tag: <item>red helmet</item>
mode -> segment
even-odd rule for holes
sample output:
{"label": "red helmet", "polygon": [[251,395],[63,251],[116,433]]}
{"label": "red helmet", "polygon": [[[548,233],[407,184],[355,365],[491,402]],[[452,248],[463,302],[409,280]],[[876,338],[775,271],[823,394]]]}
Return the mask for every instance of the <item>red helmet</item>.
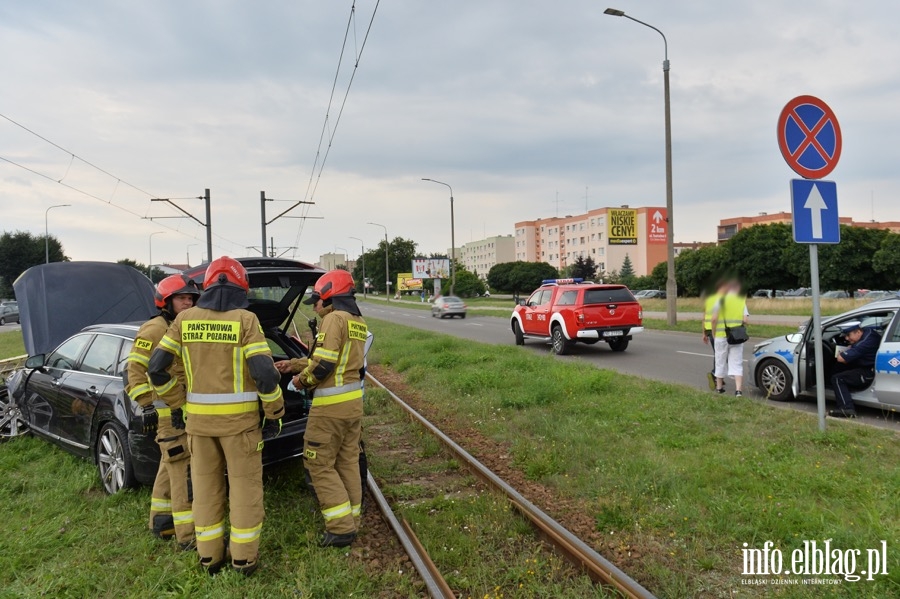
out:
{"label": "red helmet", "polygon": [[222,284],[231,284],[249,292],[249,283],[247,271],[237,260],[227,256],[223,256],[212,261],[206,270],[204,282],[204,290],[212,286]]}
{"label": "red helmet", "polygon": [[195,296],[194,300],[201,295],[200,289],[194,281],[184,274],[177,274],[166,277],[157,284],[154,296],[155,305],[160,309],[164,308],[167,302],[171,296],[179,294],[190,294]]}
{"label": "red helmet", "polygon": [[328,272],[318,279],[315,284],[313,294],[306,303],[311,305],[320,299],[327,300],[336,296],[349,295],[354,292],[354,283],[351,275],[348,271],[340,269],[335,269]]}

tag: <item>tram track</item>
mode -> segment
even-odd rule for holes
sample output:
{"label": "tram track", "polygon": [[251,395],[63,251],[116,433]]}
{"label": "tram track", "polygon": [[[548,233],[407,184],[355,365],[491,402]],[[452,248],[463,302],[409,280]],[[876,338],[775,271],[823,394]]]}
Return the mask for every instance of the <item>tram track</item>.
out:
{"label": "tram track", "polygon": [[[537,534],[561,556],[588,576],[592,581],[615,589],[621,596],[636,599],[653,599],[653,595],[612,563],[526,498],[514,488],[481,463],[370,373],[366,377],[384,391],[403,412],[438,439],[442,446],[469,471],[489,487],[506,497],[515,510],[531,523]],[[397,519],[370,473],[367,482],[370,491],[383,515],[397,536],[414,566],[422,578],[430,596],[443,598],[455,596],[407,522]]]}

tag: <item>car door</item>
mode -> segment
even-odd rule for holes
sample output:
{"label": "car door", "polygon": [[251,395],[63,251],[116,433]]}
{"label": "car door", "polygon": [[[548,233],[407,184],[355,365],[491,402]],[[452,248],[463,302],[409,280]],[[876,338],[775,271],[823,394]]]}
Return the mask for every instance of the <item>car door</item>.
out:
{"label": "car door", "polygon": [[121,379],[117,376],[119,356],[123,339],[117,336],[102,334],[96,334],[76,368],[65,377],[60,386],[59,394],[60,398],[59,435],[70,444],[82,450],[90,448],[93,419],[97,406],[110,384],[118,383]]}
{"label": "car door", "polygon": [[43,367],[30,373],[23,401],[32,428],[59,439],[61,418],[65,418],[70,409],[60,397],[60,391],[65,381],[74,371],[83,352],[89,343],[92,336],[88,334],[78,334],[64,341],[61,345],[45,358]]}
{"label": "car door", "polygon": [[884,404],[894,406],[900,405],[900,318],[896,314],[885,330],[882,342],[876,357],[876,375],[873,386],[878,402]]}
{"label": "car door", "polygon": [[552,293],[552,289],[537,289],[529,298],[526,302],[525,309],[523,316],[523,329],[526,334],[542,336],[549,336],[549,310]]}

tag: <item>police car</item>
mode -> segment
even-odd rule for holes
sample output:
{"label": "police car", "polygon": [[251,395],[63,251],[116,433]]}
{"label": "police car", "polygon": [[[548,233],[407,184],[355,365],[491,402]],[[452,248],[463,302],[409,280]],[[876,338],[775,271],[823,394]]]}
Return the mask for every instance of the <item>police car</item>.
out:
{"label": "police car", "polygon": [[551,343],[553,352],[558,355],[566,354],[576,342],[592,345],[602,341],[606,342],[613,351],[621,352],[626,349],[634,334],[642,332],[642,307],[626,286],[613,284],[598,284],[578,278],[544,280],[540,288],[534,291],[527,300],[521,300],[512,313],[510,324],[517,345],[523,345],[527,337]]}
{"label": "police car", "polygon": [[[876,358],[875,379],[868,388],[852,392],[854,403],[894,411],[900,410],[900,311],[900,298],[895,297],[870,303],[833,317],[825,318],[822,323],[822,335],[826,398],[833,399],[834,394],[829,381],[836,359],[842,328],[851,322],[858,321],[862,327],[874,327],[881,335],[881,342]],[[751,379],[764,395],[776,401],[786,401],[804,396],[816,397],[816,378],[814,336],[811,320],[796,333],[766,340],[754,346],[750,370]]]}

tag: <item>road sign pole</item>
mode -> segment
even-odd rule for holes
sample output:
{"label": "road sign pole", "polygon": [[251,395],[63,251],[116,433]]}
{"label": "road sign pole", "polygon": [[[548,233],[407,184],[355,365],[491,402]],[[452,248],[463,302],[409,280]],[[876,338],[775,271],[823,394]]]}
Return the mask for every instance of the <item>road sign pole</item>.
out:
{"label": "road sign pole", "polygon": [[[823,365],[824,361],[822,339],[821,316],[819,300],[820,291],[819,286],[819,276],[817,244],[809,244],[813,315],[812,325],[813,329],[816,389],[819,432],[825,432],[825,386]],[[798,366],[797,377],[803,376],[802,370]]]}

